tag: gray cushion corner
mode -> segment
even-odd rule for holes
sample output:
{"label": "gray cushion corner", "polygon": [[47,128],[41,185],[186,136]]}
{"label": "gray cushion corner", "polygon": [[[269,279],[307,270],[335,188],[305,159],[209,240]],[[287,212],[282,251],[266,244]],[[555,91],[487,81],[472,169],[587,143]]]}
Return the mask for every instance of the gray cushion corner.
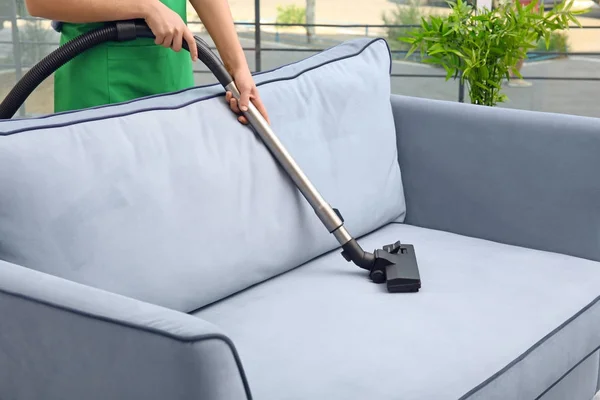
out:
{"label": "gray cushion corner", "polygon": [[194,397],[217,399],[249,399],[251,395],[240,358],[231,339],[218,326],[186,314],[89,287],[16,265],[0,261],[0,313],[2,320],[0,331],[0,398],[24,400],[42,398],[50,400],[105,399],[125,400],[132,397],[150,399],[187,399]]}

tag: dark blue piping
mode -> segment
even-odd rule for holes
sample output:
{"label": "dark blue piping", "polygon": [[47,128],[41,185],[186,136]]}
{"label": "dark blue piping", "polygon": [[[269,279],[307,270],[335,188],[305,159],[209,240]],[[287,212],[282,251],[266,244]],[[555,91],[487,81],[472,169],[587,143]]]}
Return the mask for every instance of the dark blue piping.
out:
{"label": "dark blue piping", "polygon": [[532,346],[518,357],[493,375],[480,384],[463,395],[457,400],[465,400],[472,396],[487,386],[492,382],[501,376],[515,365],[524,359],[535,350],[556,334],[569,325],[573,321],[595,305],[600,301],[600,296],[599,296],[570,318]]}
{"label": "dark blue piping", "polygon": [[[220,85],[218,82],[212,84],[200,85],[171,92],[145,96],[122,102],[91,107],[84,109],[87,111],[119,106],[129,104],[143,100],[163,97],[175,95],[193,90],[207,88]],[[41,120],[53,117],[76,113],[83,110],[70,110],[37,117],[24,117],[12,118],[11,121],[32,120]],[[331,62],[358,55],[373,43],[379,40],[383,40],[387,46],[390,58],[390,75],[392,70],[391,53],[388,42],[381,38],[376,38],[368,43],[357,53],[331,60],[317,66],[325,65]],[[272,69],[253,73],[253,77],[277,71],[285,67],[297,64],[304,61],[313,58],[321,53],[317,53],[298,61],[279,66]],[[0,132],[0,136],[18,133],[19,131],[14,131]],[[153,108],[138,110],[136,111],[164,110],[164,108]],[[333,49],[343,45],[345,43],[341,43],[324,51]],[[215,96],[208,96],[196,100],[207,100]],[[117,114],[115,117],[130,115],[128,114]],[[267,81],[256,85],[259,86],[272,81]],[[90,122],[88,118],[80,122]],[[184,107],[192,103],[188,103],[180,106]],[[284,81],[287,78],[279,78]],[[166,108],[170,110],[175,108]],[[218,95],[222,95],[223,91]],[[2,121],[0,119],[0,127]]]}

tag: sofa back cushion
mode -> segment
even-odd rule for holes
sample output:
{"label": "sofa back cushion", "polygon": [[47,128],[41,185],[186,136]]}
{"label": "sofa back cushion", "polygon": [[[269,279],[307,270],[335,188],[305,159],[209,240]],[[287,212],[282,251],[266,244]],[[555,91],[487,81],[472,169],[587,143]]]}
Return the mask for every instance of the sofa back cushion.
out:
{"label": "sofa back cushion", "polygon": [[[291,269],[339,246],[251,128],[240,124],[224,100],[223,89],[217,84],[120,104],[52,115],[43,118],[3,121],[0,128],[0,259],[96,287],[186,312],[201,307]],[[385,40],[363,40],[349,41],[301,61],[255,76],[275,132],[327,201],[341,210],[351,234],[361,236],[405,215],[404,196],[397,158],[395,130],[390,101],[390,54]]]}

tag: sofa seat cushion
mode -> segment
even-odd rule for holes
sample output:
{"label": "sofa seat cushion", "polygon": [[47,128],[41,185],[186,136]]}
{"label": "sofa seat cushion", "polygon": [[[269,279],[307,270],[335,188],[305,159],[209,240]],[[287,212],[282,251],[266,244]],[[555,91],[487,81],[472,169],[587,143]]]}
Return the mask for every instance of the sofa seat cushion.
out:
{"label": "sofa seat cushion", "polygon": [[201,310],[194,314],[222,327],[237,345],[256,399],[379,399],[487,399],[536,399],[600,346],[600,263],[558,254],[533,250],[432,230],[392,223],[360,240],[365,249],[372,249],[397,240],[414,244],[419,261],[423,287],[418,294],[388,294],[384,286],[371,283],[363,271],[347,263],[336,250],[296,269]]}

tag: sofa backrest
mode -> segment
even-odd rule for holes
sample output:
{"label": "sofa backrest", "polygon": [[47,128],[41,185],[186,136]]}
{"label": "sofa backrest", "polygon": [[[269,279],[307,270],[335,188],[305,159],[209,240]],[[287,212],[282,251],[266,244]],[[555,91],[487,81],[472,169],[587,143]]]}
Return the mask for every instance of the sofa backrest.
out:
{"label": "sofa backrest", "polygon": [[[0,122],[0,259],[78,282],[186,312],[188,312],[287,271],[339,246],[251,129],[240,124],[224,100],[224,90],[216,84],[119,104],[37,118]],[[254,76],[276,133],[327,201],[341,210],[351,234],[361,236],[405,215],[404,196],[397,158],[395,129],[390,100],[390,53],[384,39],[349,41],[296,63]]]}
{"label": "sofa backrest", "polygon": [[539,250],[556,252],[600,261],[600,127],[600,119],[573,115],[496,107],[484,107],[472,104],[393,95],[392,100],[398,134],[398,147],[408,211],[405,223]]}

